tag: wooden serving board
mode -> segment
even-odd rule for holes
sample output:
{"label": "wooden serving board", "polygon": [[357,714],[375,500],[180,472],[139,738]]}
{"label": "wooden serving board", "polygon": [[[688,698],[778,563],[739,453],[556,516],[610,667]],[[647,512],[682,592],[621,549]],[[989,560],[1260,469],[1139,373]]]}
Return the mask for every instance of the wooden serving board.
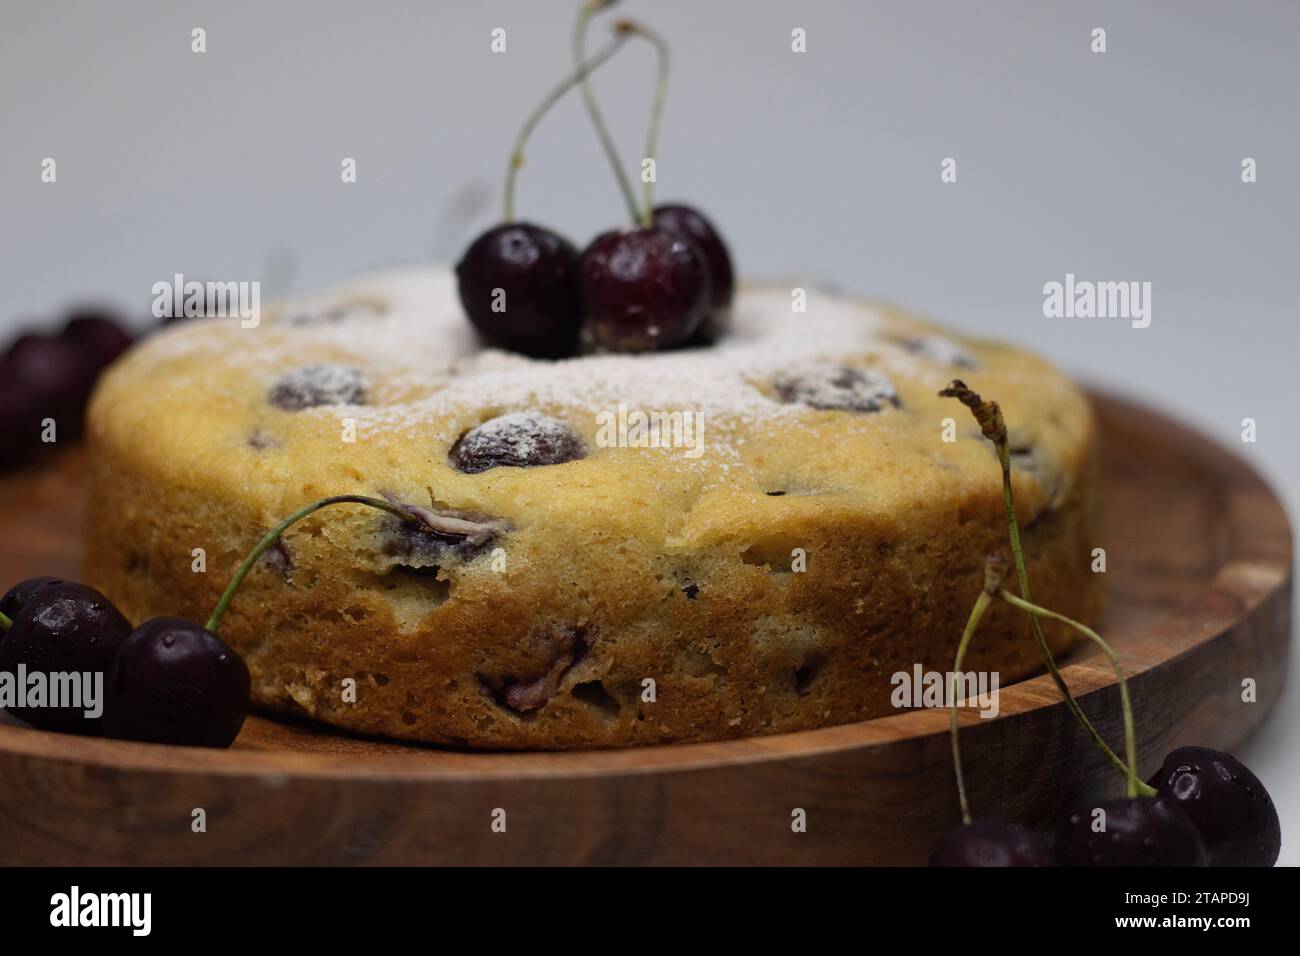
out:
{"label": "wooden serving board", "polygon": [[[924,862],[938,834],[958,818],[944,711],[927,710],[815,731],[728,742],[600,752],[476,753],[407,745],[341,734],[324,728],[252,716],[230,751],[166,747],[52,734],[0,721],[0,862],[12,864],[912,864]],[[1233,748],[1263,719],[1282,691],[1290,630],[1292,541],[1283,507],[1244,462],[1168,419],[1115,398],[1095,396],[1105,444],[1106,539],[1111,602],[1103,627],[1131,675],[1143,772],[1150,773],[1169,749],[1184,743]],[[1122,791],[1120,780],[1071,721],[1046,676],[1002,688],[997,719],[964,715],[964,759],[974,812],[1046,825],[1083,800]],[[37,574],[77,575],[84,504],[82,458],[75,450],[39,468],[0,479],[0,583]],[[1071,657],[1063,674],[1102,733],[1119,749],[1122,733],[1116,686],[1104,659],[1081,653]],[[1256,702],[1242,702],[1242,681],[1256,681]],[[205,810],[207,832],[193,832],[196,807]],[[806,832],[791,828],[798,809],[806,814]],[[493,828],[504,810],[505,833]]]}

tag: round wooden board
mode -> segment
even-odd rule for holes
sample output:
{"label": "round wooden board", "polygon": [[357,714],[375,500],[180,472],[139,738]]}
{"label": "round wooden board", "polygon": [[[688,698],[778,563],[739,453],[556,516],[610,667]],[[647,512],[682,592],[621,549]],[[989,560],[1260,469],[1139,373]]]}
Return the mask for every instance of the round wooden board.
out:
{"label": "round wooden board", "polygon": [[[45,733],[0,722],[0,862],[15,864],[912,864],[924,862],[938,833],[958,819],[944,711],[923,710],[816,731],[728,742],[600,752],[540,753],[459,752],[353,737],[317,727],[252,717],[231,751],[163,747]],[[1263,719],[1282,691],[1290,633],[1291,541],[1285,511],[1248,465],[1167,418],[1111,397],[1095,396],[1105,443],[1106,537],[1111,604],[1103,626],[1131,677],[1144,774],[1171,748],[1187,742],[1230,749]],[[1120,780],[1071,722],[1049,679],[1040,677],[1003,688],[995,720],[964,713],[963,753],[976,813],[1045,824],[1086,798],[1120,792]],[[0,582],[37,574],[77,575],[83,514],[83,462],[75,450],[38,469],[0,479]],[[1122,737],[1118,697],[1110,668],[1096,655],[1077,654],[1063,671],[1086,711],[1118,749]],[[1257,682],[1256,702],[1241,701],[1245,678]],[[806,833],[791,830],[796,807],[806,812]],[[206,832],[192,832],[195,808],[206,811]],[[491,827],[497,809],[505,810],[505,833]]]}

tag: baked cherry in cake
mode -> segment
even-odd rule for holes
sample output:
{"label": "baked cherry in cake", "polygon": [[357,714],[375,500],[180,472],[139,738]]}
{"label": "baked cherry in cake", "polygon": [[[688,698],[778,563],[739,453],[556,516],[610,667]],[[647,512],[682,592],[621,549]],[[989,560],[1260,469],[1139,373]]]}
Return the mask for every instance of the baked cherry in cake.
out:
{"label": "baked cherry in cake", "polygon": [[865,369],[822,362],[812,362],[781,372],[774,380],[775,391],[783,402],[807,405],[813,409],[861,412],[877,412],[886,407],[901,408],[901,402],[893,385],[883,374]]}
{"label": "baked cherry in cake", "polygon": [[582,305],[587,328],[595,344],[612,351],[640,352],[671,348],[686,342],[705,320],[710,308],[708,269],[700,252],[690,243],[660,228],[608,232],[596,238],[583,254],[581,268]]}
{"label": "baked cherry in cake", "polygon": [[496,417],[470,430],[457,441],[450,453],[451,464],[459,471],[472,475],[498,467],[531,467],[560,464],[584,457],[586,451],[584,443],[565,422],[541,414],[516,412]]}
{"label": "baked cherry in cake", "polygon": [[360,370],[350,366],[334,364],[321,364],[301,367],[281,375],[269,389],[267,399],[272,405],[282,410],[293,412],[320,406],[364,404],[366,399],[365,380]]}

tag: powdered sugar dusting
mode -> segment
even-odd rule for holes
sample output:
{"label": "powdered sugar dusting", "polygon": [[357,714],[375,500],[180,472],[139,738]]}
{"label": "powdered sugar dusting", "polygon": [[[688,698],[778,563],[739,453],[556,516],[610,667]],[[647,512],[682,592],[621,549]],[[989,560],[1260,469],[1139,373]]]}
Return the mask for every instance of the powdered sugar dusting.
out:
{"label": "powdered sugar dusting", "polygon": [[302,366],[342,363],[361,369],[367,383],[368,406],[355,410],[362,423],[399,430],[420,428],[447,416],[491,415],[525,409],[543,409],[554,415],[570,409],[589,419],[592,411],[625,405],[646,410],[689,410],[706,415],[714,422],[762,420],[807,411],[806,406],[784,402],[771,390],[775,376],[795,366],[819,361],[877,367],[892,379],[921,377],[943,383],[947,374],[930,348],[923,354],[908,350],[898,337],[898,324],[864,302],[809,288],[805,312],[793,311],[790,289],[778,286],[740,289],[733,306],[729,332],[713,346],[650,354],[598,354],[548,362],[483,347],[462,312],[452,272],[444,267],[409,267],[362,278],[318,296],[268,309],[258,329],[246,330],[227,320],[204,320],[158,336],[149,346],[161,355],[201,352],[244,369],[265,370],[268,388],[285,371]]}
{"label": "powdered sugar dusting", "polygon": [[933,334],[927,334],[919,336],[899,338],[899,344],[909,351],[937,363],[963,369],[975,369],[979,367],[979,363],[967,349],[948,338]]}

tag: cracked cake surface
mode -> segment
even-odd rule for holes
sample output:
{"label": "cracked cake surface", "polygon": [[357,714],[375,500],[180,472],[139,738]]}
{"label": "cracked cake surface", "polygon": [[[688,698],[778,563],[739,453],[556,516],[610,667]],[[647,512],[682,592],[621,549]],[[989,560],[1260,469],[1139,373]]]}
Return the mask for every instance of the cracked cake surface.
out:
{"label": "cracked cake surface", "polygon": [[[224,620],[221,635],[246,658],[256,704],[362,732],[474,748],[578,748],[714,739],[811,728],[892,713],[893,675],[914,668],[946,672],[989,553],[1006,547],[997,458],[964,409],[936,393],[957,376],[1001,404],[1012,432],[1015,489],[1037,601],[1083,621],[1096,617],[1102,580],[1088,567],[1097,541],[1097,439],[1086,397],[1062,374],[1035,356],[997,343],[969,340],[890,308],[811,289],[800,313],[789,286],[742,286],[717,344],[657,353],[536,360],[481,346],[463,315],[449,270],[422,266],[361,278],[326,293],[266,308],[256,328],[220,318],[175,325],[142,343],[104,376],[88,415],[92,485],[86,575],[134,620],[162,614],[203,619],[256,537],[293,509],[325,495],[366,494],[418,509],[412,522],[353,505],[321,510],[290,530],[244,584]],[[1038,657],[1022,614],[997,605],[970,652],[968,669],[999,671],[1003,684],[1035,671]],[[1048,627],[1054,648],[1065,648],[1070,635]]]}

